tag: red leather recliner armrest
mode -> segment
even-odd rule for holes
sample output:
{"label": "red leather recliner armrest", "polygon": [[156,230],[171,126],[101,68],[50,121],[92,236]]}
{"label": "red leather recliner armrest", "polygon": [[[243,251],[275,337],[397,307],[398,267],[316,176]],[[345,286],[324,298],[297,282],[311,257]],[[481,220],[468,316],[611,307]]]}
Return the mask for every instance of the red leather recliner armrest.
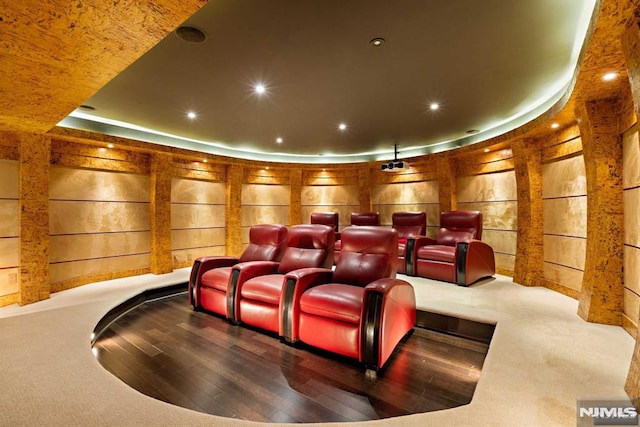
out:
{"label": "red leather recliner armrest", "polygon": [[[457,278],[457,285],[467,286],[484,277],[494,276],[495,272],[495,258],[493,248],[485,242],[476,239],[472,239],[462,243],[467,243],[466,254],[466,258],[464,261],[464,278]],[[459,260],[458,255],[460,244],[456,244],[456,260]]]}
{"label": "red leather recliner armrest", "polygon": [[437,240],[428,236],[418,236],[416,237],[415,238],[415,245],[414,247],[416,251],[419,247],[421,247],[429,245],[435,245]]}
{"label": "red leather recliner armrest", "polygon": [[206,256],[197,258],[194,262],[190,275],[188,288],[189,302],[196,310],[199,306],[198,298],[202,275],[208,271],[216,268],[232,266],[239,262],[239,258],[226,256]]}
{"label": "red leather recliner armrest", "polygon": [[384,278],[371,283],[365,287],[363,310],[361,317],[362,331],[365,337],[365,343],[362,349],[362,360],[366,365],[377,369],[383,366],[393,352],[399,342],[415,326],[416,314],[415,292],[412,285],[404,280],[391,278]]}
{"label": "red leather recliner armrest", "polygon": [[271,261],[249,261],[236,264],[232,270],[227,290],[227,318],[234,323],[238,322],[237,317],[240,301],[239,295],[243,283],[252,278],[259,276],[273,274],[277,272],[279,266],[279,262]]}
{"label": "red leather recliner armrest", "polygon": [[291,272],[285,275],[280,300],[279,329],[279,335],[285,339],[285,341],[293,343],[299,340],[298,327],[297,319],[299,318],[300,308],[300,298],[303,292],[310,288],[321,284],[328,283],[332,280],[333,272],[331,269],[319,268],[303,268]]}

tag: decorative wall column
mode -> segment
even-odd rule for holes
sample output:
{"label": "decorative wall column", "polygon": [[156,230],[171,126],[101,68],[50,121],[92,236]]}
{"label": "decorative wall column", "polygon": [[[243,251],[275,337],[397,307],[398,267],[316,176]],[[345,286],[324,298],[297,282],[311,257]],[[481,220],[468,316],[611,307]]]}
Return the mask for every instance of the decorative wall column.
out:
{"label": "decorative wall column", "polygon": [[620,325],[623,300],[623,245],[624,241],[623,226],[624,222],[622,172],[622,147],[618,121],[619,104],[615,98],[582,103],[576,110],[582,140],[587,184],[587,237],[585,266],[578,310],[578,315],[589,322]]}
{"label": "decorative wall column", "polygon": [[244,168],[241,165],[233,164],[227,167],[226,196],[226,254],[229,256],[239,256],[242,252],[243,248],[242,239],[242,185]]}
{"label": "decorative wall column", "polygon": [[51,141],[49,137],[41,134],[18,133],[20,162],[19,171],[19,213],[20,235],[20,291],[19,304],[24,305],[50,298],[49,255],[49,196]]}
{"label": "decorative wall column", "polygon": [[449,156],[439,156],[436,161],[439,197],[439,212],[454,210],[457,208],[456,177],[454,163],[454,161]]}
{"label": "decorative wall column", "polygon": [[[628,25],[622,37],[622,43],[633,100],[636,116],[640,118],[640,9],[637,9],[635,16]],[[637,408],[640,404],[640,328],[638,328],[638,333],[636,336],[636,342],[625,386],[625,390],[634,403]]]}
{"label": "decorative wall column", "polygon": [[172,155],[164,153],[156,153],[151,156],[150,173],[150,193],[151,243],[150,269],[152,274],[165,274],[173,271],[173,267],[171,237],[171,191],[173,164]]}
{"label": "decorative wall column", "polygon": [[371,172],[371,168],[364,166],[358,169],[358,181],[359,185],[360,197],[360,208],[359,208],[361,212],[367,212],[372,210],[372,206],[371,191],[372,187]]}
{"label": "decorative wall column", "polygon": [[513,281],[526,286],[542,286],[544,260],[543,245],[543,210],[542,187],[542,145],[538,140],[524,139],[513,143],[512,148],[517,189],[517,245]]}
{"label": "decorative wall column", "polygon": [[289,216],[291,225],[301,224],[303,223],[302,212],[302,168],[293,168],[290,172],[290,212]]}

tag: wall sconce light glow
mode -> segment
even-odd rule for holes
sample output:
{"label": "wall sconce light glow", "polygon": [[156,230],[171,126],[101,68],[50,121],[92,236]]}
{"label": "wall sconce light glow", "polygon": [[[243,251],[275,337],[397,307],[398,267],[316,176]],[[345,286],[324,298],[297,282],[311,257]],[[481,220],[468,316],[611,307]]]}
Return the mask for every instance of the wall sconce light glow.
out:
{"label": "wall sconce light glow", "polygon": [[342,131],[346,130],[347,128],[347,127],[346,123],[341,123],[338,125],[338,129]]}
{"label": "wall sconce light glow", "polygon": [[551,126],[552,129],[556,129],[560,127],[561,126],[557,123],[552,123]]}
{"label": "wall sconce light glow", "polygon": [[491,151],[490,150],[489,148],[485,148],[483,151],[485,152],[483,153],[487,153]]}
{"label": "wall sconce light glow", "polygon": [[203,163],[207,163],[209,161],[207,159],[203,159],[202,161]]}
{"label": "wall sconce light glow", "polygon": [[439,104],[434,102],[430,104],[430,109],[433,110],[438,110],[439,108]]}
{"label": "wall sconce light glow", "polygon": [[259,83],[254,86],[254,91],[259,95],[261,95],[265,93],[266,92],[266,88],[263,84]]}
{"label": "wall sconce light glow", "polygon": [[110,149],[114,148],[114,144],[111,144],[111,143],[107,145],[107,148],[111,148]]}
{"label": "wall sconce light glow", "polygon": [[197,116],[196,112],[190,111],[187,113],[187,117],[192,120],[196,118]]}
{"label": "wall sconce light glow", "polygon": [[281,144],[283,142],[283,138],[279,137],[276,138],[276,143]]}
{"label": "wall sconce light glow", "polygon": [[602,78],[605,81],[610,81],[614,80],[617,76],[618,74],[615,72],[610,72],[603,75]]}

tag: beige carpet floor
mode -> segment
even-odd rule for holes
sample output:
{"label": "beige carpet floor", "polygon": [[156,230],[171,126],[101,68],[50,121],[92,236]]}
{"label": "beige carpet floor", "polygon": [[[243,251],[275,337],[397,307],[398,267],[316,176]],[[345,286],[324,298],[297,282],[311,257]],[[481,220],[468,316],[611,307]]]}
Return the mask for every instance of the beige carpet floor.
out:
{"label": "beige carpet floor", "polygon": [[[357,424],[408,426],[576,426],[576,399],[606,399],[627,398],[623,388],[635,342],[622,328],[586,323],[576,315],[577,301],[546,289],[522,287],[503,275],[467,288],[430,280],[401,276],[414,284],[420,309],[498,324],[473,399],[469,405],[448,410]],[[54,294],[49,300],[23,307],[17,305],[0,308],[0,426],[122,426],[145,425],[178,426],[189,425],[254,426],[259,424],[202,414],[154,400],[132,389],[103,369],[90,350],[90,334],[99,319],[111,308],[146,289],[183,282],[188,279],[189,269],[182,269],[163,276],[148,275],[97,283]]]}

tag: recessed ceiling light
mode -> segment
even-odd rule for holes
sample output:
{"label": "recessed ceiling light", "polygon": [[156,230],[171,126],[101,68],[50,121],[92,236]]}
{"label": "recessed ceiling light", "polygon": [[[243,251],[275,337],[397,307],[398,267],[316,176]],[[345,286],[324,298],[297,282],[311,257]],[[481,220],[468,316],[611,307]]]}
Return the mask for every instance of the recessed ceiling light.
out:
{"label": "recessed ceiling light", "polygon": [[283,138],[279,137],[276,138],[276,143],[281,144],[283,142]]}
{"label": "recessed ceiling light", "polygon": [[193,112],[194,111],[189,111],[187,114],[187,116],[188,118],[193,120],[194,119],[197,117],[197,113]]}
{"label": "recessed ceiling light", "polygon": [[196,44],[203,43],[207,37],[205,33],[200,29],[196,27],[186,25],[178,27],[175,31],[176,36],[182,40],[187,42]]}
{"label": "recessed ceiling light", "polygon": [[490,152],[490,149],[489,148],[485,148],[483,151],[486,153]]}
{"label": "recessed ceiling light", "polygon": [[435,110],[439,109],[439,104],[434,102],[430,104],[430,108],[431,110]]}
{"label": "recessed ceiling light", "polygon": [[614,80],[617,76],[618,74],[615,72],[610,72],[603,75],[602,78],[605,81],[610,81]]}
{"label": "recessed ceiling light", "polygon": [[340,123],[338,126],[339,130],[343,131],[347,129],[347,127],[346,123]]}
{"label": "recessed ceiling light", "polygon": [[559,123],[552,123],[550,127],[553,129],[556,129],[560,127]]}
{"label": "recessed ceiling light", "polygon": [[259,83],[254,86],[254,91],[259,95],[261,95],[265,93],[266,92],[266,88],[263,84]]}
{"label": "recessed ceiling light", "polygon": [[378,47],[384,44],[385,43],[385,39],[380,37],[377,37],[370,40],[370,44],[376,47]]}

